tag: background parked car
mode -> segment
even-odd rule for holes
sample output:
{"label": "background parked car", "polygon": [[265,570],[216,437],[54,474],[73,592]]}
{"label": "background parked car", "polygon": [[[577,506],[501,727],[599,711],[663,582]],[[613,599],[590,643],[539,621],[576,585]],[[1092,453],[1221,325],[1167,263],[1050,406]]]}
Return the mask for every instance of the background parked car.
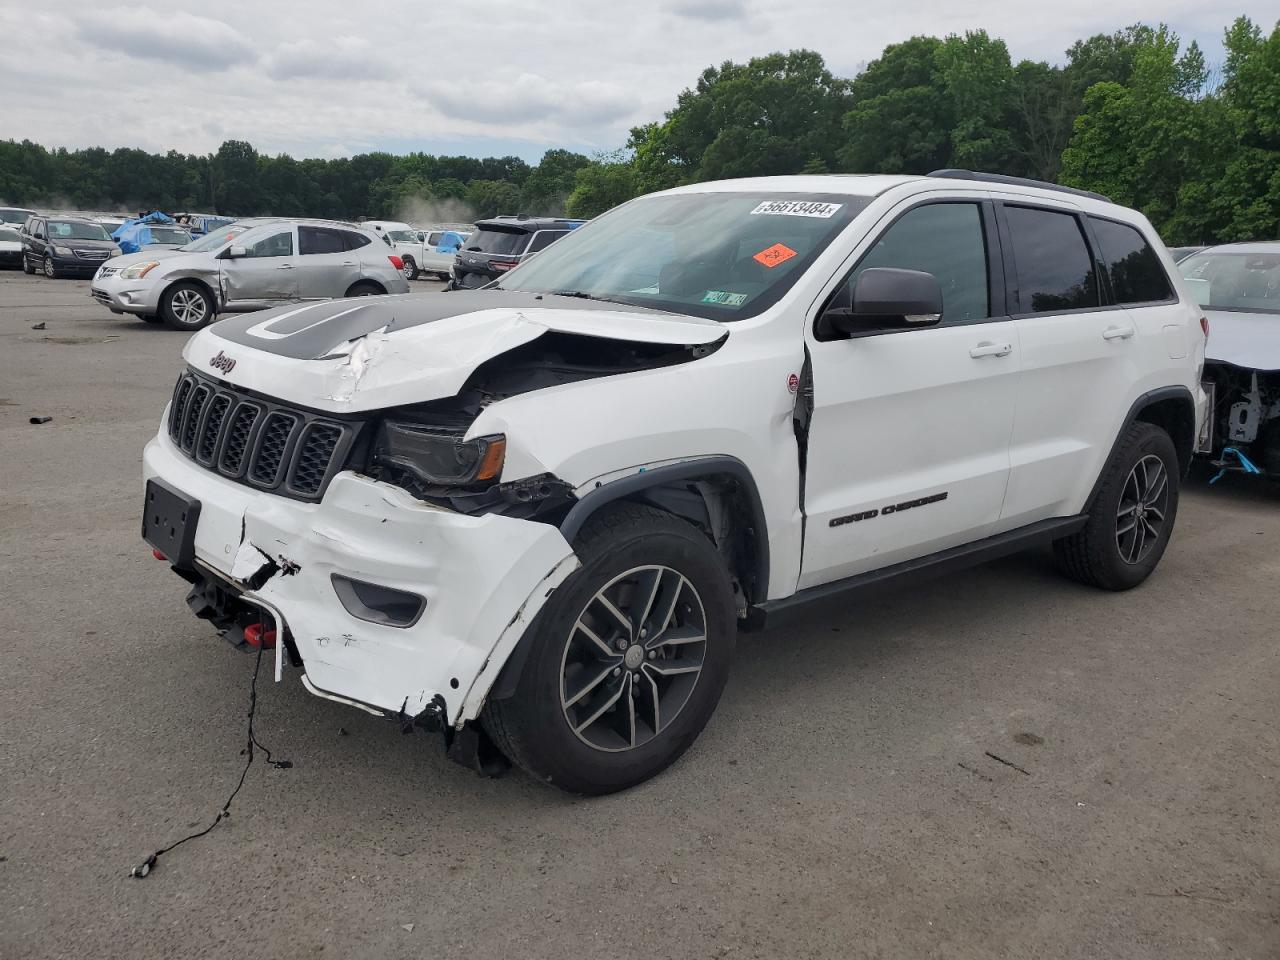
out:
{"label": "background parked car", "polygon": [[218,313],[252,311],[284,303],[392,293],[407,293],[409,288],[401,273],[403,264],[372,231],[336,221],[306,220],[241,220],[177,250],[149,250],[119,257],[102,266],[91,284],[91,295],[116,313],[132,313],[154,322],[162,320],[179,330],[196,330],[212,321]]}
{"label": "background parked car", "polygon": [[22,242],[19,230],[16,226],[4,224],[0,226],[0,267],[7,268],[18,268],[22,262]]}
{"label": "background parked car", "polygon": [[11,224],[16,225],[20,227],[30,217],[35,215],[35,211],[23,208],[5,207],[0,207],[0,223]]}
{"label": "background parked car", "polygon": [[101,216],[91,218],[104,227],[108,234],[114,234],[124,223],[128,222],[128,218],[120,216]]}
{"label": "background parked car", "polygon": [[407,280],[417,279],[420,274],[433,274],[445,280],[450,277],[457,252],[470,236],[472,231],[439,228],[426,231],[416,231],[414,240],[410,242],[401,241],[393,243],[393,247],[404,262],[404,274]]}
{"label": "background parked car", "polygon": [[90,277],[109,258],[120,254],[120,250],[100,224],[85,218],[35,215],[27,219],[22,231],[23,255],[23,270],[29,274],[40,270],[49,278],[72,276]]}
{"label": "background parked car", "polygon": [[1184,246],[1180,247],[1170,247],[1169,251],[1175,262],[1180,262],[1190,256],[1206,249],[1204,246]]}
{"label": "background parked car", "polygon": [[524,216],[502,216],[476,222],[476,230],[458,252],[453,265],[452,280],[447,289],[475,289],[493,281],[531,255],[536,253],[580,226],[586,221],[558,218],[535,218]]}
{"label": "background parked car", "polygon": [[1280,478],[1280,242],[1231,244],[1208,248],[1179,262],[1178,269],[1206,314],[1209,336],[1203,378],[1211,407],[1196,452],[1209,456],[1219,467]]}
{"label": "background parked car", "polygon": [[390,246],[394,246],[398,242],[409,242],[416,239],[418,231],[407,223],[395,221],[369,220],[359,221],[358,226],[363,229],[370,230]]}

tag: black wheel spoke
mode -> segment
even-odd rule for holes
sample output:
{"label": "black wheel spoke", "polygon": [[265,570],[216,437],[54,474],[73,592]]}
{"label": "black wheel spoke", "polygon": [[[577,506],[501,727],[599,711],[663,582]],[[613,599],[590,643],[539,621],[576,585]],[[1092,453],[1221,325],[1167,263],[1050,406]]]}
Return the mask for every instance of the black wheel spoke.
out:
{"label": "black wheel spoke", "polygon": [[1135,564],[1145,559],[1160,540],[1164,528],[1170,488],[1168,472],[1163,461],[1153,454],[1147,454],[1136,463],[1125,480],[1116,514],[1116,543],[1121,557],[1126,563]]}
{"label": "black wheel spoke", "polygon": [[656,565],[635,568],[618,576],[598,590],[585,605],[565,643],[561,671],[561,705],[566,721],[577,737],[590,746],[603,751],[618,752],[642,746],[669,726],[687,703],[702,671],[707,639],[706,615],[700,596],[690,582],[677,570]]}

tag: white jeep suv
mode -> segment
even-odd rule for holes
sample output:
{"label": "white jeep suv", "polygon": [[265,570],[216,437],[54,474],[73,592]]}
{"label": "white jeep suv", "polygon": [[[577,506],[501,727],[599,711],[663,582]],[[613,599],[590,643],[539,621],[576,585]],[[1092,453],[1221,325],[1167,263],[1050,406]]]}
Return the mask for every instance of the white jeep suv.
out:
{"label": "white jeep suv", "polygon": [[756,627],[803,603],[1051,543],[1065,574],[1111,591],[1136,587],[1153,571],[1168,543],[1203,407],[1201,314],[1148,221],[1098,195],[990,175],[945,170],[933,176],[802,176],[697,184],[633,200],[596,219],[483,290],[336,301],[228,318],[194,336],[161,429],[145,450],[145,538],[193,585],[188,603],[237,646],[275,646],[276,674],[293,667],[311,692],[442,734],[450,756],[488,773],[511,761],[545,781],[583,794],[615,791],[651,777],[681,755],[708,721],[727,679],[738,629]]}

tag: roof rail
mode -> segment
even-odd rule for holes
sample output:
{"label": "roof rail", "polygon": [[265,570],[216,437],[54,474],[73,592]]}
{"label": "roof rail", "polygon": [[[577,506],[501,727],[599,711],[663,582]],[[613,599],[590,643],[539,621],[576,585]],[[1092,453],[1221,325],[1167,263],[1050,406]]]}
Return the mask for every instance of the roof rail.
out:
{"label": "roof rail", "polygon": [[969,180],[1031,187],[1077,195],[1109,203],[1113,201],[1108,197],[1096,192],[1074,188],[1039,180],[984,172],[978,172],[961,169],[941,169],[930,172],[927,176],[936,178]]}

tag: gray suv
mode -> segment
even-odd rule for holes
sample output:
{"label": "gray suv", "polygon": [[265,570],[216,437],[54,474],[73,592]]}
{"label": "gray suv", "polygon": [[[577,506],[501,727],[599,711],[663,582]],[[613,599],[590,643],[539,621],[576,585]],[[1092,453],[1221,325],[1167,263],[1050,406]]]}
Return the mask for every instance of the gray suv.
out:
{"label": "gray suv", "polygon": [[194,331],[211,322],[220,313],[252,311],[287,303],[371,295],[408,292],[402,263],[373,232],[344,222],[315,220],[255,219],[236,221],[176,250],[149,250],[114,258],[103,265],[93,277],[90,294],[116,314],[132,313],[150,322],[165,322],[176,329]]}

